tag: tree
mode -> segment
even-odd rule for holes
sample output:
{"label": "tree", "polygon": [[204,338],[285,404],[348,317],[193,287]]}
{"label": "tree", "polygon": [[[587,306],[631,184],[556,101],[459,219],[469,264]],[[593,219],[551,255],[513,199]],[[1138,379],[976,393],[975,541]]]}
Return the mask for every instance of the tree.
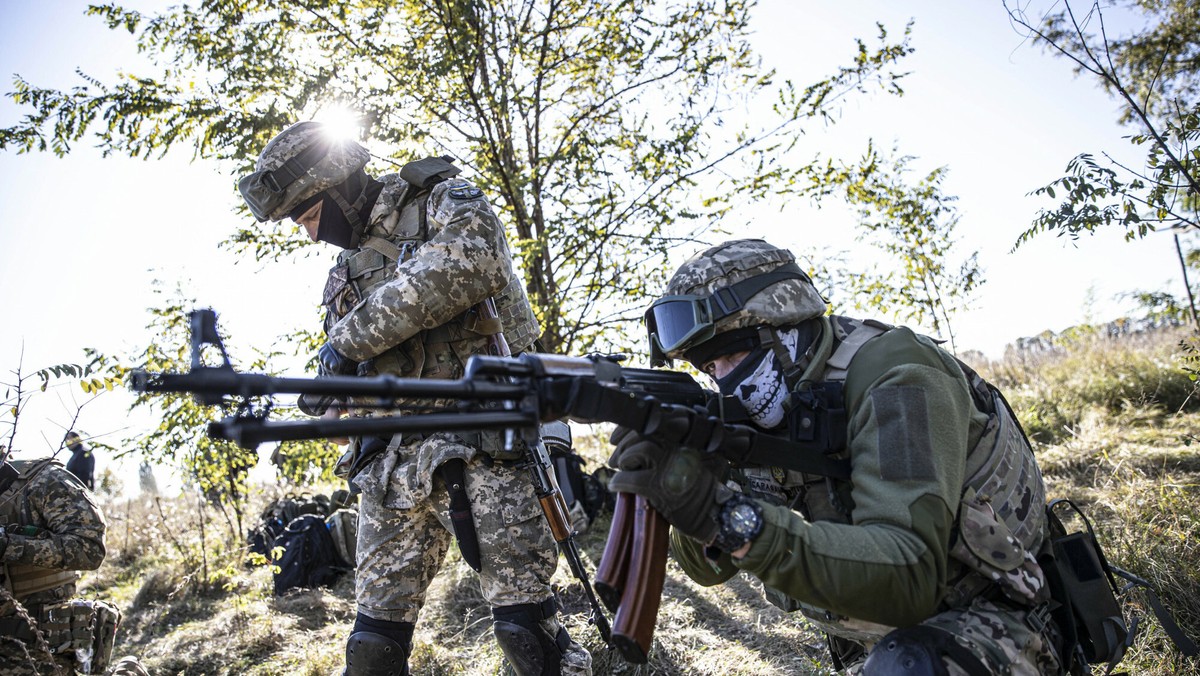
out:
{"label": "tree", "polygon": [[[10,453],[20,448],[17,443],[21,420],[32,397],[46,393],[53,383],[61,381],[78,386],[88,398],[82,402],[74,402],[70,409],[70,421],[61,426],[64,434],[55,447],[56,453],[65,447],[65,432],[76,429],[82,410],[102,392],[110,391],[119,384],[119,380],[103,374],[95,361],[84,365],[69,363],[58,364],[28,372],[24,371],[22,360],[18,360],[18,366],[9,372],[9,378],[0,383],[4,393],[0,403],[0,428],[8,428],[0,437],[0,460],[7,460]],[[95,439],[86,439],[89,444],[96,445]]]}
{"label": "tree", "polygon": [[852,290],[858,309],[881,309],[903,322],[914,321],[947,338],[953,350],[957,349],[950,316],[966,308],[974,292],[984,281],[977,254],[973,252],[955,267],[949,260],[955,245],[955,231],[959,221],[954,205],[957,198],[943,194],[941,184],[948,171],[945,167],[937,168],[912,186],[907,180],[908,167],[914,157],[902,156],[893,161],[870,147],[856,164],[826,163],[823,170],[811,176],[807,194],[818,203],[829,197],[840,197],[858,211],[860,232],[858,238],[885,253],[901,269],[865,272],[849,269],[843,264],[831,274]]}
{"label": "tree", "polygon": [[[693,240],[740,202],[787,190],[800,173],[790,155],[809,119],[829,123],[844,96],[873,87],[899,94],[898,61],[910,51],[907,34],[893,42],[881,26],[875,47],[858,40],[851,64],[804,88],[775,80],[749,49],[750,0],[544,0],[492,3],[475,0],[289,0],[233,0],[180,6],[155,16],[108,4],[89,9],[114,28],[136,34],[140,49],[155,59],[157,73],[123,76],[108,84],[81,72],[82,84],[69,91],[45,90],[18,78],[11,98],[30,112],[16,125],[0,130],[0,148],[65,152],[90,132],[104,151],[151,158],[177,147],[191,148],[197,158],[218,160],[235,172],[245,172],[265,142],[287,124],[344,104],[361,114],[361,138],[397,157],[449,152],[470,168],[474,180],[496,198],[513,240],[549,351],[586,351],[616,336],[651,289],[661,288],[670,248]],[[291,224],[278,228],[243,227],[231,236],[230,245],[260,257],[288,256],[306,243]],[[761,122],[738,123],[742,110],[759,110]]]}
{"label": "tree", "polygon": [[[1082,233],[1113,226],[1124,227],[1127,240],[1140,238],[1159,228],[1172,228],[1178,233],[1200,231],[1200,218],[1195,197],[1200,193],[1200,149],[1194,146],[1200,131],[1200,12],[1188,0],[1143,0],[1122,3],[1149,21],[1145,28],[1121,38],[1111,35],[1104,16],[1107,8],[1095,1],[1082,16],[1070,2],[1036,22],[1028,18],[1025,10],[1005,6],[1014,23],[1042,47],[1075,63],[1077,72],[1090,75],[1123,104],[1121,120],[1137,129],[1130,142],[1147,149],[1144,169],[1130,168],[1103,152],[1103,161],[1091,153],[1080,154],[1067,165],[1067,175],[1034,192],[1057,200],[1059,191],[1065,195],[1057,209],[1039,211],[1031,227],[1018,238],[1017,247],[1043,231],[1076,238]],[[1187,258],[1195,253],[1184,251],[1179,236],[1174,239],[1194,322],[1200,330],[1187,273]]]}
{"label": "tree", "polygon": [[[248,473],[258,462],[257,450],[240,447],[230,442],[207,436],[208,422],[220,416],[214,407],[200,404],[189,394],[142,393],[135,395],[131,410],[142,408],[152,411],[159,422],[154,430],[126,441],[127,447],[143,459],[180,468],[181,475],[192,481],[209,502],[221,509],[231,508],[234,516],[229,521],[230,531],[238,538],[244,530],[244,512],[248,491]],[[177,292],[160,307],[149,310],[152,318],[146,329],[156,339],[138,353],[125,357],[115,357],[90,351],[93,363],[110,381],[125,382],[134,367],[154,372],[185,372],[191,367],[189,310],[196,303]],[[332,479],[331,473],[339,452],[333,444],[322,441],[288,442],[285,462],[280,469],[286,477],[294,480],[318,478]],[[246,365],[237,368],[265,372],[272,357],[279,353],[259,354]],[[270,406],[269,402],[249,402],[253,406]],[[291,411],[282,411],[283,417],[296,414]]]}

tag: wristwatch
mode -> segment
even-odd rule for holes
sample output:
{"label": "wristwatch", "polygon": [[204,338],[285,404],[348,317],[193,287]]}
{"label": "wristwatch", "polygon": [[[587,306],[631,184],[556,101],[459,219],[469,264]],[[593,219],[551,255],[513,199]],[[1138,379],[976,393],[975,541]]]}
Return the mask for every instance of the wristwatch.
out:
{"label": "wristwatch", "polygon": [[756,501],[744,494],[736,493],[721,506],[718,518],[719,531],[711,546],[727,553],[735,552],[756,538],[762,531],[764,522],[762,509]]}

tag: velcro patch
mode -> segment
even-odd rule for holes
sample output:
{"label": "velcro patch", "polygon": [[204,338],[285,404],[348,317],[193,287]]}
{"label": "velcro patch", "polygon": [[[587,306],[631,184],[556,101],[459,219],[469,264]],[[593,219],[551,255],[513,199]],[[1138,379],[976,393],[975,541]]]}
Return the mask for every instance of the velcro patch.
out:
{"label": "velcro patch", "polygon": [[452,199],[465,200],[475,199],[483,196],[483,191],[476,187],[468,185],[452,188],[447,192]]}
{"label": "velcro patch", "polygon": [[882,479],[892,481],[925,480],[934,478],[933,454],[926,398],[923,388],[912,386],[896,386],[873,389],[870,394],[877,422],[880,471]]}

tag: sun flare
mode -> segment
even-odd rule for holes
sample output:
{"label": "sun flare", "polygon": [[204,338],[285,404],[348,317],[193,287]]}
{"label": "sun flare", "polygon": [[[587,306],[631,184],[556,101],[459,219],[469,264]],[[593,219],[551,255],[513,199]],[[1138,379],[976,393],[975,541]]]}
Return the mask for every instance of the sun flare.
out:
{"label": "sun flare", "polygon": [[325,128],[325,132],[332,141],[358,140],[361,136],[363,126],[361,113],[344,104],[332,104],[318,111],[312,119],[323,124]]}

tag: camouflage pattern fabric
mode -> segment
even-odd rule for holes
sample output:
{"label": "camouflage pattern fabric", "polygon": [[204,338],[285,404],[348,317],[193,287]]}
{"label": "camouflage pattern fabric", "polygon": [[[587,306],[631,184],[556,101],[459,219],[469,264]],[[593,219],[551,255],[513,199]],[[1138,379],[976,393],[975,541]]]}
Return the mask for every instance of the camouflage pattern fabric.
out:
{"label": "camouflage pattern fabric", "polygon": [[427,496],[417,497],[425,489],[411,485],[415,475],[407,470],[418,463],[402,461],[407,451],[424,458],[471,455],[466,465],[466,482],[479,539],[482,567],[479,580],[484,598],[493,606],[543,602],[550,594],[548,583],[557,565],[557,554],[551,534],[545,524],[526,472],[522,469],[487,465],[470,449],[443,438],[436,437],[375,459],[352,482],[362,491],[358,538],[356,585],[360,610],[378,620],[415,622],[428,585],[437,572],[453,537],[448,515],[448,496],[440,478],[433,479]]}
{"label": "camouflage pattern fabric", "polygon": [[[453,538],[449,516],[449,497],[440,477],[434,474],[435,459],[466,457],[466,486],[479,540],[482,568],[478,576],[482,595],[492,607],[543,602],[553,594],[548,583],[557,566],[557,551],[525,470],[497,463],[489,467],[477,451],[441,434],[414,445],[390,451],[373,461],[351,481],[361,492],[357,546],[356,594],[359,610],[370,617],[390,621],[416,622],[428,587],[439,570]],[[591,657],[585,649],[573,641],[564,655],[562,674],[591,674]],[[558,620],[553,618],[545,621],[551,636],[558,632]]]}
{"label": "camouflage pattern fabric", "polygon": [[[0,496],[0,522],[6,525],[6,545],[0,558],[7,589],[24,587],[29,581],[48,580],[59,582],[55,586],[13,598],[6,593],[0,597],[0,622],[14,622],[28,628],[28,619],[19,619],[23,615],[39,617],[45,607],[63,604],[75,594],[75,571],[97,569],[106,554],[104,540],[106,525],[103,515],[84,486],[57,461],[13,461],[21,477]],[[44,649],[39,648],[35,639],[14,636],[27,630],[23,629],[0,636],[0,674],[54,673]],[[74,673],[75,659],[69,652],[54,656],[63,674]],[[15,532],[14,525],[33,527],[38,532],[32,535]],[[30,524],[24,514],[32,516]]]}
{"label": "camouflage pattern fabric", "polygon": [[[939,628],[953,635],[958,644],[968,649],[985,667],[988,673],[997,676],[1017,676],[1062,673],[1062,668],[1055,651],[1045,634],[1030,629],[1029,612],[978,599],[966,608],[941,613],[921,623]],[[946,660],[946,665],[951,676],[966,676],[966,671],[956,664]],[[847,668],[849,674],[861,674],[861,663]]]}
{"label": "camouflage pattern fabric", "polygon": [[[480,302],[505,290],[512,276],[512,257],[501,225],[483,193],[466,181],[451,178],[434,186],[428,204],[428,240],[397,266],[392,279],[373,291],[328,329],[329,342],[342,354],[357,361],[366,361],[424,331],[442,326]],[[379,222],[373,210],[370,235],[389,224]]]}
{"label": "camouflage pattern fabric", "polygon": [[[8,543],[0,559],[5,565],[26,565],[58,570],[93,570],[99,567],[106,553],[104,541],[106,522],[91,494],[76,477],[55,460],[34,472],[25,480],[20,479],[0,496],[0,523],[36,527],[40,532],[32,537],[12,532],[7,533]],[[23,473],[35,463],[29,461],[15,461],[12,465]],[[33,523],[26,523],[23,514],[27,502]]]}
{"label": "camouflage pattern fabric", "polygon": [[[790,251],[775,247],[762,240],[748,239],[730,241],[702,251],[684,262],[669,281],[664,295],[709,295],[720,289],[797,261]],[[715,332],[721,333],[740,328],[767,325],[779,327],[798,323],[804,320],[824,315],[827,310],[827,302],[809,281],[792,279],[776,283],[748,299],[741,310],[717,322]],[[666,354],[671,359],[683,358],[683,349]]]}

